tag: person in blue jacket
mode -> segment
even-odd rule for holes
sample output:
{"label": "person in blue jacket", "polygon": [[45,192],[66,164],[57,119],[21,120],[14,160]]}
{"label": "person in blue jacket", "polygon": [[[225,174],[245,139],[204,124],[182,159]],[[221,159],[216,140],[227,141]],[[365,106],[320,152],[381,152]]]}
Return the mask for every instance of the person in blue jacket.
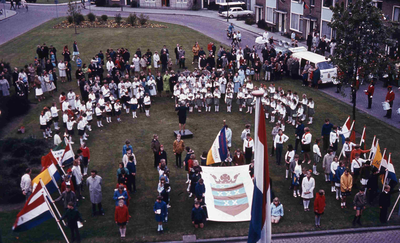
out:
{"label": "person in blue jacket", "polygon": [[129,149],[133,152],[133,147],[131,145],[129,140],[126,140],[125,145],[123,147],[122,152],[122,156],[124,156],[127,152],[128,148]]}
{"label": "person in blue jacket", "polygon": [[204,205],[205,203],[205,197],[204,199],[205,191],[205,187],[203,179],[199,179],[199,180],[195,187],[195,193],[197,200],[201,203],[199,204]]}
{"label": "person in blue jacket", "polygon": [[118,189],[115,190],[113,198],[115,201],[115,205],[118,206],[119,200],[122,199],[123,199],[126,206],[126,202],[128,199],[128,195],[123,185],[119,185]]}
{"label": "person in blue jacket", "polygon": [[160,233],[163,233],[163,228],[162,223],[164,222],[165,218],[167,215],[167,204],[162,200],[163,198],[162,196],[158,196],[156,201],[153,207],[153,210],[155,214],[155,219],[158,223],[158,227],[157,231]]}
{"label": "person in blue jacket", "polygon": [[202,228],[204,227],[204,223],[206,219],[206,214],[204,210],[200,207],[200,202],[196,201],[192,210],[191,216],[192,222],[192,223],[195,227],[196,228]]}

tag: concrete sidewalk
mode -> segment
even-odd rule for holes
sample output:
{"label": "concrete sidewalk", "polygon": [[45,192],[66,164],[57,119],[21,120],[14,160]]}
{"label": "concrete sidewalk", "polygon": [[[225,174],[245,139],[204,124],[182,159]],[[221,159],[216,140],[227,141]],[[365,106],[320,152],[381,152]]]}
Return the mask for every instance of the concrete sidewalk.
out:
{"label": "concrete sidewalk", "polygon": [[[12,10],[7,10],[1,14],[0,17],[0,21],[7,19],[17,14],[17,12]],[[3,9],[2,9],[3,11],[5,10]]]}

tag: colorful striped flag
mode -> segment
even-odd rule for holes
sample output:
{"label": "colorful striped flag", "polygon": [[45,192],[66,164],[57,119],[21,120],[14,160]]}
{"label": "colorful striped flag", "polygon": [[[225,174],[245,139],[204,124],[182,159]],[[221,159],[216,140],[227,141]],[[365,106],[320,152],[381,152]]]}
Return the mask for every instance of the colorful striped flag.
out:
{"label": "colorful striped flag", "polygon": [[[18,214],[14,224],[12,228],[13,231],[18,232],[28,230],[36,226],[53,217],[48,204],[45,199],[43,194],[39,194],[36,200],[29,204],[28,205],[29,199],[22,210]],[[31,197],[34,195],[32,193]]]}
{"label": "colorful striped flag", "polygon": [[254,172],[254,191],[252,205],[251,219],[249,228],[248,243],[267,243],[271,242],[271,232],[270,191],[269,165],[268,158],[267,138],[266,133],[266,125],[264,115],[264,110],[261,104],[259,93],[253,92],[256,97],[255,128],[255,133]]}
{"label": "colorful striped flag", "polygon": [[209,165],[225,161],[228,155],[228,150],[226,136],[225,129],[225,125],[220,131],[217,136],[213,143],[213,144],[209,151],[207,156],[207,160],[206,164]]}
{"label": "colorful striped flag", "polygon": [[351,124],[350,116],[348,116],[348,117],[344,124],[341,128],[341,135],[340,135],[342,139],[342,144],[346,143],[345,142],[345,139],[349,137],[350,137],[351,133],[351,128],[352,122]]}
{"label": "colorful striped flag", "polygon": [[32,180],[32,185],[35,190],[36,186],[40,184],[40,180],[41,178],[43,182],[50,194],[56,191],[59,191],[57,183],[61,178],[60,174],[54,164],[51,164],[48,168],[44,170],[37,176]]}

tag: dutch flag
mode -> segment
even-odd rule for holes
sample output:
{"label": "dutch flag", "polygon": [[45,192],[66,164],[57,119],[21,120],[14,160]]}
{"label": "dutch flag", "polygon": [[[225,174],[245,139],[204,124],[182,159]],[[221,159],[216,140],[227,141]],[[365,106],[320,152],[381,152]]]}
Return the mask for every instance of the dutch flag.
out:
{"label": "dutch flag", "polygon": [[256,98],[255,123],[255,132],[254,171],[254,191],[252,204],[251,219],[249,228],[248,243],[254,243],[258,242],[266,243],[271,242],[271,226],[270,195],[270,186],[269,169],[268,154],[266,130],[266,126],[263,107],[261,103],[262,92],[256,91],[252,93]]}

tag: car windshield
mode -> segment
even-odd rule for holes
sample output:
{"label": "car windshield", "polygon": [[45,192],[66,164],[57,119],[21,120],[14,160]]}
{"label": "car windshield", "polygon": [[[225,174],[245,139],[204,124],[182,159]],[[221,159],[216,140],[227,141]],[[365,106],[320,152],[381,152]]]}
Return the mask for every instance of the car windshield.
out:
{"label": "car windshield", "polygon": [[334,67],[334,66],[331,62],[327,62],[327,61],[325,62],[321,62],[317,64],[320,70],[333,69]]}

